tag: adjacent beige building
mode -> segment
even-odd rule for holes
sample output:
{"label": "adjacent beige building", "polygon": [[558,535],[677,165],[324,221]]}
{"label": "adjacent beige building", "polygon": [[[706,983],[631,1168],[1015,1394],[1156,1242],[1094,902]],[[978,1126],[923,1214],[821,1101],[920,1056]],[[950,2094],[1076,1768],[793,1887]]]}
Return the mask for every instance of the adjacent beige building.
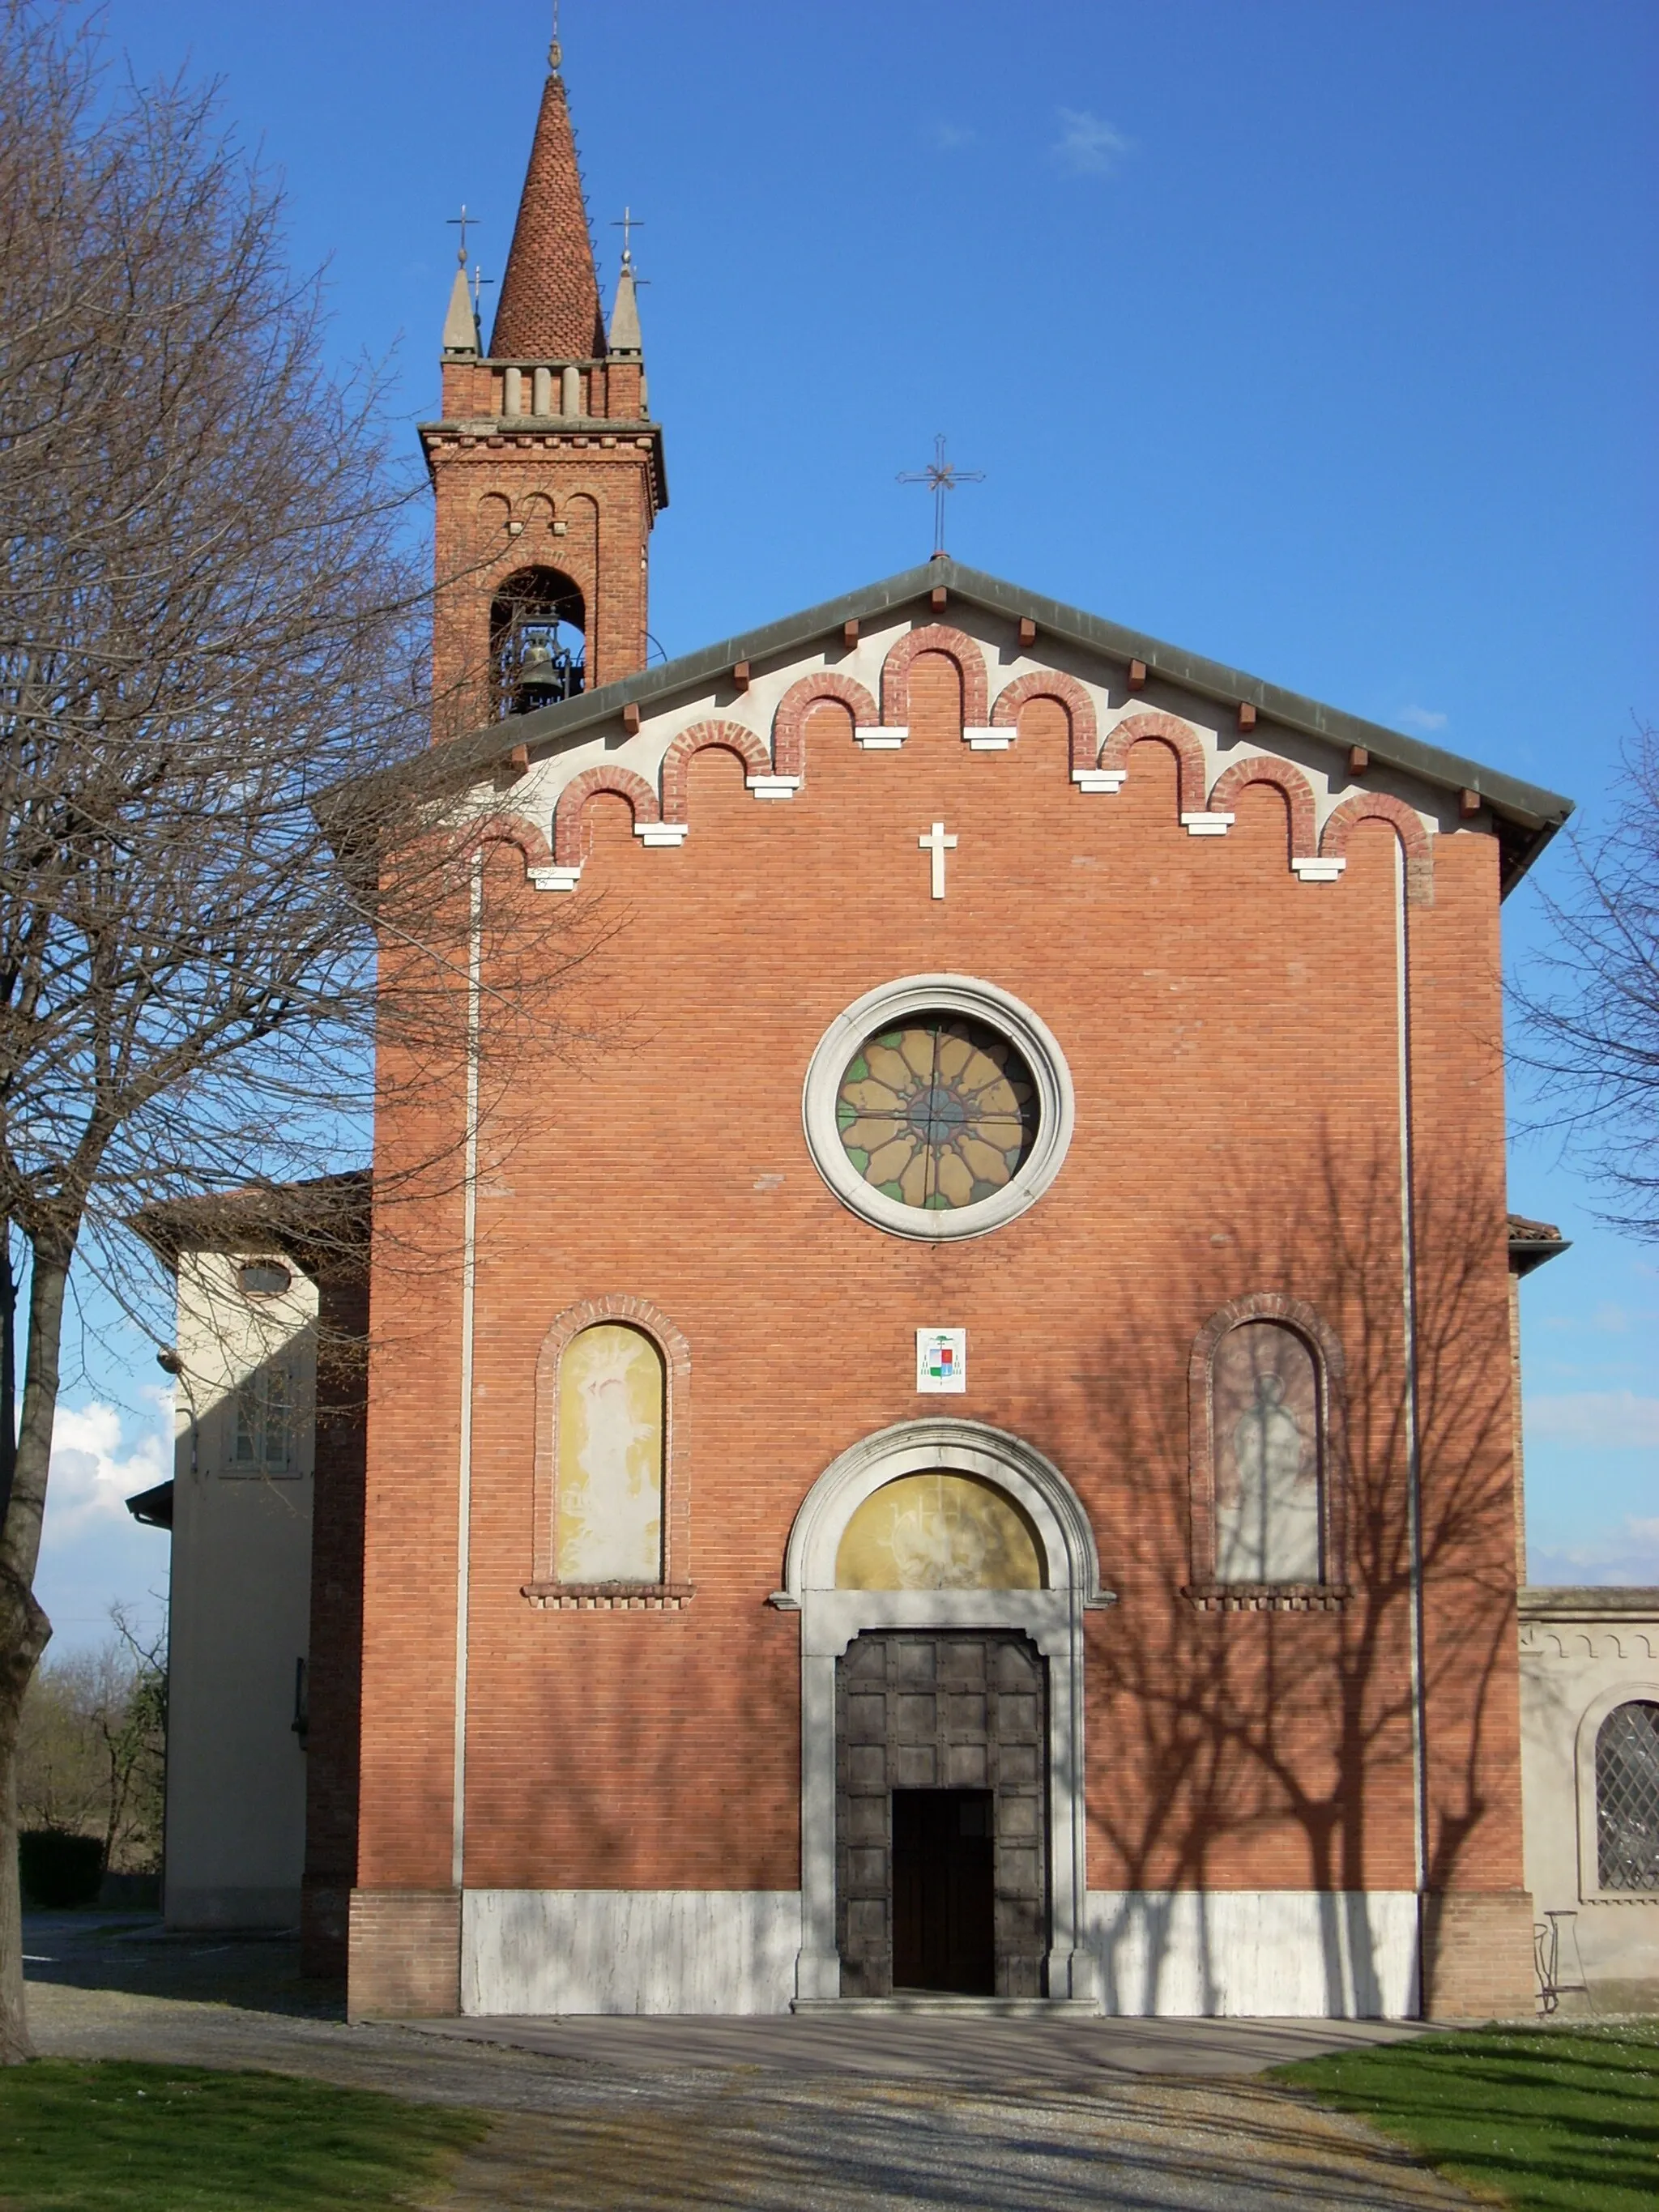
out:
{"label": "adjacent beige building", "polygon": [[299,1924],[306,1847],[306,1729],[314,1467],[317,1285],[289,1260],[256,1250],[181,1249],[176,1253],[178,1296],[165,1908],[168,1925],[182,1929],[289,1927]]}
{"label": "adjacent beige building", "polygon": [[1520,1593],[1523,1819],[1526,1873],[1539,1931],[1540,1979],[1547,2003],[1557,1990],[1563,2010],[1659,2010],[1659,1588],[1528,1588]]}

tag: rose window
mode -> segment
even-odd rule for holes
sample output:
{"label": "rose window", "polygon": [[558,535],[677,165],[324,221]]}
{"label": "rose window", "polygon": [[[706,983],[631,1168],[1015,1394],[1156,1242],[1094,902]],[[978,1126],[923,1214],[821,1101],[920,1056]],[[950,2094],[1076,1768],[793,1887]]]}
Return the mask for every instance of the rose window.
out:
{"label": "rose window", "polygon": [[836,1121],[848,1162],[866,1183],[907,1206],[927,1210],[957,1209],[994,1198],[1011,1182],[1030,1152],[1038,1127],[1037,1085],[1025,1060],[1009,1040],[985,1024],[958,1015],[924,1013],[867,1037],[845,1068],[836,1097]]}

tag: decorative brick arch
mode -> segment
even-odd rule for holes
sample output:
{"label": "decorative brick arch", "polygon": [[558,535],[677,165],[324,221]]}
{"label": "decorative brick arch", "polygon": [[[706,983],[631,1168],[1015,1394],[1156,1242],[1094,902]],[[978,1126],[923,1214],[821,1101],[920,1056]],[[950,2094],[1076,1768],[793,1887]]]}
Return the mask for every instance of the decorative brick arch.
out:
{"label": "decorative brick arch", "polygon": [[735,722],[718,719],[700,722],[681,732],[672,741],[664,757],[661,779],[662,820],[667,823],[686,822],[686,791],[690,761],[699,751],[712,749],[726,750],[743,762],[749,775],[769,776],[773,773],[771,759],[764,741],[752,731]]}
{"label": "decorative brick arch", "polygon": [[992,727],[1017,729],[1019,710],[1030,700],[1048,697],[1060,705],[1066,714],[1069,732],[1070,767],[1073,770],[1094,768],[1099,749],[1098,725],[1093,702],[1085,687],[1073,677],[1058,672],[1037,671],[1013,679],[1000,690],[991,714]]}
{"label": "decorative brick arch", "polygon": [[[677,1611],[690,1598],[689,1535],[690,1406],[690,1350],[684,1334],[649,1300],[617,1292],[580,1302],[558,1314],[543,1340],[536,1364],[532,1555],[532,1577],[521,1594],[544,1609]],[[665,1378],[663,1478],[663,1580],[651,1585],[575,1585],[557,1582],[557,1420],[560,1363],[568,1345],[585,1329],[605,1321],[626,1324],[653,1340],[662,1358]]]}
{"label": "decorative brick arch", "polygon": [[552,858],[546,839],[539,829],[526,817],[514,812],[498,812],[488,817],[478,831],[476,844],[479,851],[492,845],[510,845],[521,854],[526,869],[550,865]]}
{"label": "decorative brick arch", "polygon": [[[1146,711],[1121,719],[1108,733],[1099,752],[1097,765],[1103,769],[1127,770],[1130,753],[1136,744],[1151,741],[1163,744],[1175,753],[1178,769],[1179,811],[1182,815],[1204,811],[1206,766],[1202,744],[1194,728],[1178,718],[1160,711]],[[1096,766],[1094,762],[1076,762],[1075,766]]]}
{"label": "decorative brick arch", "polygon": [[1323,825],[1319,848],[1322,858],[1346,859],[1352,828],[1361,821],[1373,819],[1385,822],[1395,830],[1405,857],[1407,898],[1411,904],[1433,904],[1433,841],[1415,810],[1396,797],[1383,792],[1362,792],[1340,803]]}
{"label": "decorative brick arch", "polygon": [[915,659],[924,653],[940,653],[954,661],[962,679],[963,723],[970,726],[986,726],[988,682],[983,655],[979,644],[952,626],[934,623],[922,626],[899,639],[890,649],[882,667],[882,722],[885,725],[908,725],[909,708],[909,672]]}
{"label": "decorative brick arch", "polygon": [[772,730],[773,773],[781,776],[805,777],[805,723],[813,707],[826,701],[840,703],[850,709],[855,726],[874,726],[878,720],[877,705],[866,687],[855,680],[826,670],[802,678],[788,689],[775,710]]}
{"label": "decorative brick arch", "polygon": [[1291,851],[1292,859],[1317,857],[1318,848],[1315,803],[1311,787],[1299,768],[1270,756],[1258,755],[1237,762],[1221,774],[1209,795],[1209,811],[1231,812],[1239,793],[1251,785],[1267,784],[1279,790],[1287,801],[1290,816]]}
{"label": "decorative brick arch", "polygon": [[558,801],[554,823],[554,859],[561,867],[579,867],[583,860],[583,814],[588,799],[602,792],[613,792],[629,799],[635,824],[657,823],[660,818],[657,794],[644,778],[633,770],[617,764],[601,763],[581,772],[567,785]]}
{"label": "decorative brick arch", "polygon": [[[1282,1292],[1255,1292],[1237,1297],[1220,1308],[1194,1336],[1189,1357],[1189,1494],[1193,1580],[1185,1595],[1203,1611],[1316,1611],[1340,1609],[1346,1596],[1347,1483],[1346,1415],[1346,1359],[1340,1339],[1311,1305]],[[1319,1584],[1222,1583],[1216,1579],[1216,1492],[1212,1381],[1215,1354],[1225,1335],[1246,1322],[1265,1321],[1284,1325],[1303,1338],[1314,1360],[1321,1409],[1324,1580]]]}

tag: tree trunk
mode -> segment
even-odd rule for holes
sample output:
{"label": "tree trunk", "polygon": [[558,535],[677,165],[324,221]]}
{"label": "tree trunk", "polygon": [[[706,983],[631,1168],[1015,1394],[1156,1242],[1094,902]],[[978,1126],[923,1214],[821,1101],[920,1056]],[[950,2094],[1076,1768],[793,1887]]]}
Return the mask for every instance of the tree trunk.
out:
{"label": "tree trunk", "polygon": [[39,1659],[51,1636],[51,1624],[31,1590],[40,1540],[60,1370],[60,1340],[71,1239],[60,1252],[35,1249],[31,1273],[28,1328],[22,1405],[9,1498],[0,1533],[0,2063],[14,2064],[33,2056],[27,2032],[21,1949],[21,1904],[17,1856],[16,1758],[23,1700]]}
{"label": "tree trunk", "polygon": [[0,1217],[0,1328],[4,1332],[0,1336],[0,1525],[3,1525],[10,1494],[16,1442],[15,1348],[16,1284],[13,1267],[11,1242],[12,1224],[9,1218]]}

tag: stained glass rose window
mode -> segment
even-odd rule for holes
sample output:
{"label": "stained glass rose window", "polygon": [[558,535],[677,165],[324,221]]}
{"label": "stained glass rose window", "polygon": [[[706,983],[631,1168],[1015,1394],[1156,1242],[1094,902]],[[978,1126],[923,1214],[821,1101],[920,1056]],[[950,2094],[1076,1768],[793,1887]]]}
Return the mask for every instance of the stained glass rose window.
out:
{"label": "stained glass rose window", "polygon": [[862,1180],[905,1206],[930,1210],[957,1209],[993,1197],[1008,1183],[1030,1153],[1037,1129],[1037,1091],[1031,1071],[1011,1042],[984,1024],[949,1013],[925,1013],[867,1037],[845,1068],[836,1099],[836,1122],[848,1160]]}
{"label": "stained glass rose window", "polygon": [[934,974],[907,977],[868,991],[830,1024],[811,1056],[802,1091],[803,1128],[812,1162],[831,1191],[851,1212],[890,1233],[928,1242],[978,1237],[1015,1219],[1048,1188],[1065,1159],[1075,1117],[1071,1081],[1058,1041],[1034,1012],[994,983],[963,975]]}

